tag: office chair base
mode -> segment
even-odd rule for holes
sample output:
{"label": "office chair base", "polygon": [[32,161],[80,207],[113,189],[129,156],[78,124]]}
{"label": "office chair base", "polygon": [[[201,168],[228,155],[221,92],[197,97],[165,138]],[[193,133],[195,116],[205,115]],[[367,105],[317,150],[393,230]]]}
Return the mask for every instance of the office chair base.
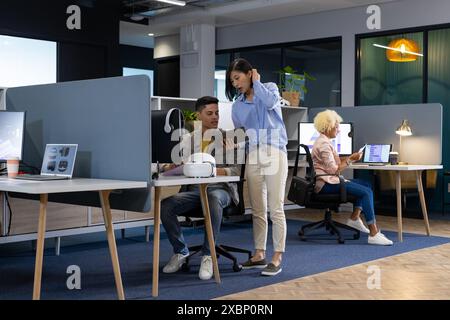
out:
{"label": "office chair base", "polygon": [[[306,241],[306,233],[317,229],[325,227],[326,231],[327,231],[332,235],[336,235],[338,243],[341,244],[345,243],[345,240],[356,240],[360,238],[360,231],[354,228],[349,226],[332,220],[331,215],[331,211],[327,209],[324,220],[312,223],[302,226],[298,233],[302,241]],[[354,232],[352,238],[344,239],[339,228]]]}
{"label": "office chair base", "polygon": [[[233,271],[238,272],[242,270],[241,266],[238,262],[235,256],[229,253],[231,252],[244,253],[248,255],[248,259],[252,258],[251,257],[251,251],[234,247],[227,246],[223,245],[216,245],[215,250],[216,248],[216,254],[218,258],[222,256],[227,258],[233,262]],[[189,259],[194,255],[200,252],[203,246],[199,245],[200,246],[194,246],[189,248],[190,254],[186,259],[182,266],[182,270],[187,271],[190,269],[189,264]]]}

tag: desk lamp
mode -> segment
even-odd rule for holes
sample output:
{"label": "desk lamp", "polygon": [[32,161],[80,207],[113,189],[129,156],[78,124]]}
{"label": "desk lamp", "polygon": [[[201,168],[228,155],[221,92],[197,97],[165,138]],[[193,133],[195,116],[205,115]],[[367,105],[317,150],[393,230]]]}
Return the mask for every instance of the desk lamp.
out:
{"label": "desk lamp", "polygon": [[401,146],[402,136],[411,136],[412,134],[412,130],[409,124],[408,120],[403,120],[401,124],[397,129],[395,133],[399,135],[399,164],[408,164],[405,162],[401,162]]}

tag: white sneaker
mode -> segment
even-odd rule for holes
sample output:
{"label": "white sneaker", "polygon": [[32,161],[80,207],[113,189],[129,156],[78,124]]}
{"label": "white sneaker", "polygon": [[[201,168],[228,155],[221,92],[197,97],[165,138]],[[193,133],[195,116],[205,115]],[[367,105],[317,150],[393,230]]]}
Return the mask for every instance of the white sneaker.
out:
{"label": "white sneaker", "polygon": [[360,217],[356,220],[348,219],[346,223],[346,225],[347,225],[356,229],[364,233],[365,233],[369,234],[370,232],[368,228],[364,225]]}
{"label": "white sneaker", "polygon": [[201,263],[199,273],[199,278],[202,280],[208,280],[212,278],[213,274],[213,270],[212,257],[208,255],[204,255],[201,260]]}
{"label": "white sneaker", "polygon": [[369,244],[378,245],[385,245],[385,246],[394,244],[393,243],[391,240],[390,240],[383,234],[382,234],[380,230],[375,236],[370,236],[370,234],[368,238],[368,242]]}
{"label": "white sneaker", "polygon": [[163,271],[163,273],[174,273],[178,271],[181,267],[185,261],[187,256],[189,255],[178,254],[174,254],[170,259],[168,263],[164,266]]}

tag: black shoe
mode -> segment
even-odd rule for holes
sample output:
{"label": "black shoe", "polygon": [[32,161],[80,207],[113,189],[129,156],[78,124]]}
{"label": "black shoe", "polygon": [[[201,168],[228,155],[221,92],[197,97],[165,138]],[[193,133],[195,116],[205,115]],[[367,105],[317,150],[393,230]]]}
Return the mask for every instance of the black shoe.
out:
{"label": "black shoe", "polygon": [[261,273],[261,275],[266,276],[272,276],[276,275],[282,271],[282,268],[280,263],[278,266],[276,266],[272,263],[269,263],[266,268],[263,269]]}
{"label": "black shoe", "polygon": [[249,260],[245,262],[241,265],[242,269],[246,270],[247,269],[261,268],[265,268],[267,267],[267,263],[265,259],[264,259],[257,261],[252,261],[250,258]]}

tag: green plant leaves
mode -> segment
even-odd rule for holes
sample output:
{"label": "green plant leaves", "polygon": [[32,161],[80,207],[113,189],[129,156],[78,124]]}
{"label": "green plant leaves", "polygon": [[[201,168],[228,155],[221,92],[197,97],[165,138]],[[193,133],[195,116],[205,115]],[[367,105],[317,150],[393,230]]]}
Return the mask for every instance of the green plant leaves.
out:
{"label": "green plant leaves", "polygon": [[281,91],[289,91],[287,92],[300,91],[295,88],[300,88],[303,93],[307,93],[308,91],[304,83],[307,80],[314,81],[317,79],[312,76],[306,72],[301,73],[296,70],[290,66],[286,66],[277,72],[280,76],[280,80],[278,86]]}
{"label": "green plant leaves", "polygon": [[182,110],[185,121],[193,121],[198,120],[197,117],[197,112],[191,110],[185,109]]}

